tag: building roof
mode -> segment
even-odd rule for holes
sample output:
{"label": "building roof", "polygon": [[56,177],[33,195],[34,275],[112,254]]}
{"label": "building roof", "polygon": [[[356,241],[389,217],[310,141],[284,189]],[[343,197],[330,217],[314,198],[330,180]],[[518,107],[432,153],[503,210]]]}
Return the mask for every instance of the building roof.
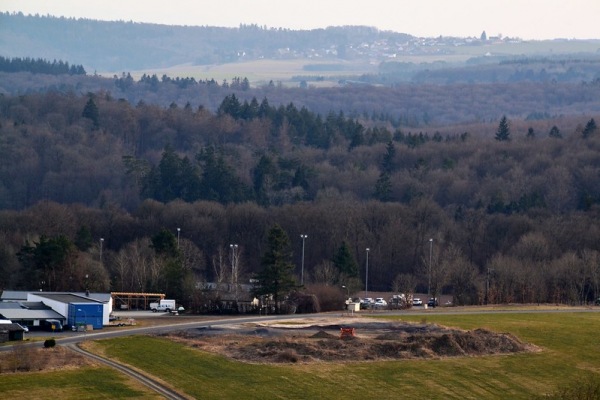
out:
{"label": "building roof", "polygon": [[25,291],[20,291],[4,290],[0,296],[0,300],[5,301],[26,301],[27,299],[27,294],[31,292]]}
{"label": "building roof", "polygon": [[4,290],[0,296],[0,300],[5,302],[12,301],[27,301],[28,294],[36,294],[36,295],[52,293],[60,293],[64,294],[67,293],[78,296],[85,297],[101,302],[105,303],[110,301],[111,297],[111,293],[73,292],[53,292],[31,291],[20,291]]}
{"label": "building roof", "polygon": [[25,332],[25,328],[24,330],[23,327],[16,323],[12,323],[10,324],[4,324],[0,325],[0,330],[5,331],[16,331]]}
{"label": "building roof", "polygon": [[0,309],[0,315],[6,319],[15,320],[32,320],[55,319],[64,319],[65,317],[60,314],[52,309],[40,310],[32,310],[20,308],[15,308],[11,309]]}
{"label": "building roof", "polygon": [[40,301],[30,301],[32,302],[26,301],[22,301],[24,302],[19,302],[20,306],[27,309],[34,310],[38,310],[51,309],[51,307],[47,306],[47,305]]}
{"label": "building roof", "polygon": [[47,292],[33,292],[34,295],[52,300],[57,301],[64,303],[102,303],[102,301],[97,300],[91,297],[92,296],[88,297],[84,295],[80,295],[73,293]]}

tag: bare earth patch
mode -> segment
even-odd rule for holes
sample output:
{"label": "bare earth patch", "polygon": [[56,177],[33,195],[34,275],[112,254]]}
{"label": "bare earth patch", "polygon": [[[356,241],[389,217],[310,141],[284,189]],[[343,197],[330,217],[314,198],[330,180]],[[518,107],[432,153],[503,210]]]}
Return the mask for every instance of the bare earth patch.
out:
{"label": "bare earth patch", "polygon": [[[474,356],[515,353],[529,351],[538,351],[535,347],[524,343],[509,333],[497,333],[482,329],[467,331],[430,324],[418,324],[403,322],[381,322],[370,319],[358,319],[350,321],[341,318],[326,320],[309,318],[292,324],[247,324],[215,329],[191,329],[168,334],[170,338],[202,350],[224,355],[235,360],[252,363],[282,363],[345,362]],[[342,328],[354,328],[354,336],[341,335]]]}

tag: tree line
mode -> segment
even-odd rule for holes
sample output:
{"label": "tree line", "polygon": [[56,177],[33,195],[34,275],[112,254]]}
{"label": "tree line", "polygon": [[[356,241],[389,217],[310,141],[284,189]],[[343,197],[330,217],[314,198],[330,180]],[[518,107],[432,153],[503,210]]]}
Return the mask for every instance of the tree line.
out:
{"label": "tree line", "polygon": [[269,248],[269,233],[277,224],[288,239],[286,267],[289,271],[284,280],[293,282],[293,288],[308,292],[324,286],[336,290],[341,299],[346,286],[352,294],[363,296],[367,279],[369,292],[431,293],[452,295],[455,304],[507,303],[513,302],[538,303],[584,304],[592,302],[598,294],[600,282],[600,255],[598,247],[598,209],[560,215],[539,211],[530,214],[491,214],[483,210],[448,212],[425,198],[407,204],[355,201],[339,196],[322,197],[319,201],[264,209],[252,203],[225,206],[206,201],[190,203],[175,201],[166,204],[147,199],[133,214],[114,207],[100,209],[54,203],[42,203],[22,211],[1,211],[1,244],[2,288],[32,290],[157,291],[176,298],[187,305],[204,294],[208,282],[228,288],[249,285],[251,279],[260,275],[264,268],[264,256]]}
{"label": "tree line", "polygon": [[55,60],[51,62],[40,58],[36,59],[27,57],[23,58],[18,57],[14,58],[9,58],[0,56],[0,71],[12,73],[17,72],[29,72],[37,74],[62,75],[62,74],[75,75],[85,75],[86,72],[82,65],[69,65],[69,63],[61,60]]}
{"label": "tree line", "polygon": [[[301,271],[300,235],[306,235],[305,286],[347,287],[358,293],[365,285],[368,247],[370,291],[414,291],[452,294],[457,304],[492,302],[536,302],[587,303],[599,295],[598,216],[600,167],[598,152],[600,136],[594,118],[578,116],[536,121],[502,118],[467,132],[453,125],[433,132],[415,132],[332,113],[324,116],[293,105],[272,107],[267,99],[243,101],[232,95],[226,95],[217,111],[173,105],[165,108],[145,103],[134,105],[103,92],[81,95],[52,92],[0,97],[0,171],[2,288],[88,289],[129,291],[158,290],[191,303],[202,290],[201,282],[243,283],[260,273],[270,231],[275,224],[289,237],[296,285]],[[327,141],[312,140],[320,131]]]}
{"label": "tree line", "polygon": [[[225,97],[234,93],[240,103],[251,102],[254,97],[260,102],[267,97],[271,106],[278,107],[293,103],[299,110],[303,107],[322,116],[342,112],[347,118],[358,119],[375,126],[386,126],[413,130],[413,134],[426,130],[432,132],[450,130],[460,134],[475,130],[482,134],[491,133],[482,131],[483,126],[498,120],[499,110],[514,119],[533,121],[555,120],[578,114],[593,115],[600,106],[597,80],[572,83],[563,83],[552,81],[536,82],[473,84],[464,83],[450,84],[404,84],[389,86],[375,86],[365,85],[332,87],[328,88],[309,87],[305,89],[297,87],[286,87],[279,82],[271,82],[247,88],[246,78],[236,77],[218,82],[214,79],[198,80],[191,77],[186,78],[151,75],[147,75],[137,81],[128,73],[106,77],[95,75],[55,75],[22,73],[5,73],[0,71],[3,92],[11,96],[34,92],[91,93],[107,93],[115,99],[122,99],[133,105],[142,103],[161,107],[200,108],[215,113],[221,105]],[[562,130],[574,130],[574,125],[566,126],[567,121],[563,120],[558,126]]]}

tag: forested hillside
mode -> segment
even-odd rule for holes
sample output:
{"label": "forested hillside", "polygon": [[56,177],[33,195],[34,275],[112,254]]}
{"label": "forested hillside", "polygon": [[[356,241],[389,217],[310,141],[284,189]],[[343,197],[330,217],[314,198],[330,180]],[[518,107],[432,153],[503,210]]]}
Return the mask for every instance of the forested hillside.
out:
{"label": "forested hillside", "polygon": [[[600,109],[600,80],[558,83],[554,81],[481,84],[456,83],[452,84],[405,84],[386,87],[358,85],[351,85],[328,88],[288,88],[273,84],[257,87],[248,87],[244,77],[235,77],[227,81],[199,80],[192,78],[175,78],[167,76],[145,75],[137,81],[128,74],[106,78],[95,75],[52,75],[28,72],[10,73],[0,72],[0,94],[19,95],[38,92],[53,92],[82,94],[102,92],[114,99],[127,101],[131,106],[137,106],[140,102],[165,108],[175,106],[182,108],[188,106],[195,110],[200,107],[215,113],[225,97],[233,93],[242,102],[251,102],[254,97],[260,102],[266,98],[273,107],[286,106],[292,102],[297,108],[305,107],[311,111],[325,116],[331,112],[343,112],[346,117],[355,118],[378,125],[386,125],[414,131],[437,130],[453,133],[476,130],[478,135],[492,136],[495,127],[489,130],[481,125],[497,123],[502,113],[516,120],[540,121],[550,119],[563,119],[573,115],[592,115]],[[570,122],[560,122],[563,129],[574,129]]]}
{"label": "forested hillside", "polygon": [[[105,91],[87,93],[52,91],[0,96],[0,226],[0,287],[63,290],[81,289],[165,292],[192,304],[198,281],[232,282],[230,244],[236,244],[236,282],[243,282],[259,270],[269,227],[279,223],[292,241],[295,265],[300,266],[301,233],[307,235],[305,256],[306,282],[362,289],[365,275],[366,248],[369,248],[369,290],[425,290],[431,277],[432,293],[452,293],[456,303],[503,302],[589,302],[600,291],[600,231],[598,225],[600,194],[600,136],[597,112],[574,113],[540,119],[502,118],[504,110],[497,106],[494,118],[477,124],[411,128],[384,118],[379,123],[368,115],[351,117],[341,112],[320,113],[295,103],[279,104],[267,96],[245,100],[235,95],[244,89],[224,95],[215,110],[191,104],[162,106],[145,100],[134,103]],[[358,268],[351,274],[334,257],[347,250]],[[179,263],[158,250],[174,247],[175,239],[182,254]],[[595,85],[582,85],[579,93],[598,93]],[[555,92],[558,103],[577,102]],[[171,88],[172,82],[157,82],[156,90]],[[487,89],[474,86],[472,92]]]}

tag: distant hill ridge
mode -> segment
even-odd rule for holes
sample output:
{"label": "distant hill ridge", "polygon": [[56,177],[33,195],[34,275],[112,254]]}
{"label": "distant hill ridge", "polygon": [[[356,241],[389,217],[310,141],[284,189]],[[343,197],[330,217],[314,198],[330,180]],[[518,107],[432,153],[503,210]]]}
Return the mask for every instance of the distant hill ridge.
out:
{"label": "distant hill ridge", "polygon": [[440,63],[460,63],[475,59],[482,64],[514,57],[553,56],[568,54],[585,54],[598,56],[600,52],[600,40],[572,40],[522,41],[518,38],[502,37],[449,37],[421,38],[404,33],[385,31],[365,26],[346,26],[307,30],[296,30],[262,27],[255,24],[241,25],[237,28],[202,26],[177,26],[119,21],[102,21],[5,12],[0,14],[0,55],[5,57],[38,58],[67,61],[73,64],[81,64],[88,71],[116,72],[149,70],[184,65],[209,65],[260,60],[308,60],[313,63],[347,63],[377,65],[387,62],[405,64],[436,66]]}
{"label": "distant hill ridge", "polygon": [[334,59],[351,59],[357,56],[352,50],[364,43],[373,43],[382,40],[403,43],[414,37],[407,34],[383,31],[370,27],[354,26],[298,31],[286,29],[264,28],[254,25],[242,25],[238,28],[199,26],[171,26],[145,23],[113,22],[46,16],[0,13],[0,55],[7,57],[30,57],[50,59],[61,59],[83,64],[87,70],[122,71],[164,67],[186,63],[201,64],[212,64],[265,58],[284,59],[307,56],[317,51],[320,57]]}

